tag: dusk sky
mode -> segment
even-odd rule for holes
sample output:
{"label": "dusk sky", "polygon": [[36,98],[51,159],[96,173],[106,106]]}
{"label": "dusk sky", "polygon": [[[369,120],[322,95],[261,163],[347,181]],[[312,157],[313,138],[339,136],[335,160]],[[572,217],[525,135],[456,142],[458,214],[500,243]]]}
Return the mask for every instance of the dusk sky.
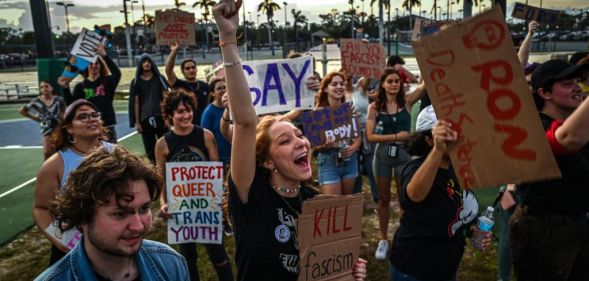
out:
{"label": "dusk sky", "polygon": [[[71,0],[66,2],[76,5],[68,10],[71,30],[76,33],[83,27],[91,28],[96,24],[104,24],[109,23],[114,26],[122,25],[125,17],[118,11],[122,9],[122,0],[98,0],[95,4],[85,0]],[[310,21],[319,22],[318,15],[328,13],[335,7],[339,12],[349,9],[348,0],[273,0],[282,7],[284,2],[288,3],[288,17],[291,22],[293,17],[290,12],[293,8],[301,11]],[[29,0],[0,0],[0,27],[9,27],[26,30],[32,30],[32,24]],[[543,8],[563,10],[580,9],[589,9],[589,0],[542,0]],[[55,4],[55,0],[48,1],[53,32],[60,33],[66,29],[64,8]],[[174,0],[144,0],[146,13],[153,14],[155,10],[173,8]],[[244,0],[246,12],[250,12],[252,21],[257,22],[257,14],[256,7],[262,1],[256,0]],[[422,8],[414,8],[412,13],[417,14],[419,10],[426,10],[429,18],[434,0],[422,0]],[[196,13],[196,19],[201,18],[202,11],[198,8],[192,8],[193,1],[180,0],[188,4],[181,9]],[[354,6],[359,6],[361,12],[363,6],[366,13],[371,14],[370,0],[355,0]],[[142,17],[141,4],[142,0],[138,0],[138,4],[133,4],[135,21]],[[284,21],[284,8],[276,13],[275,18],[281,25]],[[393,18],[395,15],[394,8],[399,8],[399,13],[402,17],[401,0],[393,0]],[[457,16],[464,0],[458,5],[452,5],[452,16]],[[438,6],[442,6],[442,13],[446,12],[446,0],[438,0]],[[540,0],[528,0],[529,5],[540,6]],[[508,14],[513,4],[514,0],[507,0]],[[491,5],[491,0],[485,0],[481,2],[487,7]],[[265,16],[261,14],[259,23],[266,22]],[[479,7],[473,7],[473,13],[478,13]],[[375,4],[373,13],[377,14],[377,5]],[[517,2],[525,3],[525,0],[521,0]],[[129,22],[133,17],[129,15]],[[457,0],[448,0],[455,3]]]}

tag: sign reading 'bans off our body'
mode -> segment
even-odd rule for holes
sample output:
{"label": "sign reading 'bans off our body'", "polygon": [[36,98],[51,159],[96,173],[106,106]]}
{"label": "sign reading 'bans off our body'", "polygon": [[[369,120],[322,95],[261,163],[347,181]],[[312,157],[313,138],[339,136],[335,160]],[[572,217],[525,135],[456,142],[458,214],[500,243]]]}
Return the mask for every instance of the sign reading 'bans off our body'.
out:
{"label": "sign reading 'bans off our body'", "polygon": [[333,109],[329,108],[325,108],[309,111],[302,112],[302,122],[305,134],[313,147],[325,143],[328,138],[331,138],[335,141],[343,140],[358,137],[359,132],[357,119],[353,115],[351,104],[345,103],[338,107]]}
{"label": "sign reading 'bans off our body'", "polygon": [[438,119],[448,120],[459,134],[458,142],[450,146],[450,154],[453,167],[463,188],[472,188],[555,178],[559,177],[560,173],[549,147],[536,109],[513,45],[499,6],[466,21],[455,24],[442,31],[414,42],[413,47]]}
{"label": "sign reading 'bans off our body'", "polygon": [[340,42],[342,69],[348,75],[379,79],[385,67],[384,48],[380,43],[369,43],[361,40],[349,39],[341,39]]}
{"label": "sign reading 'bans off our body'", "polygon": [[221,205],[222,197],[223,167],[221,162],[166,162],[166,191],[168,206],[168,211],[172,216],[168,221],[168,244],[174,244],[190,242],[221,244],[222,240],[222,210]]}
{"label": "sign reading 'bans off our body'", "polygon": [[252,61],[242,61],[243,67],[252,97],[253,104],[258,115],[278,112],[289,111],[293,109],[310,109],[314,106],[315,92],[308,89],[306,85],[307,80],[313,73],[313,58],[307,56],[291,59]]}
{"label": "sign reading 'bans off our body'", "polygon": [[297,222],[298,228],[298,238],[300,250],[298,281],[339,280],[354,280],[352,270],[359,257],[360,246],[362,242],[361,238],[363,205],[364,198],[362,194],[343,196],[318,196],[303,203],[302,212]]}
{"label": "sign reading 'bans off our body'", "polygon": [[169,10],[163,11],[157,10],[155,18],[156,40],[158,46],[171,45],[172,42],[176,41],[181,45],[188,46],[192,46],[196,45],[195,28],[195,17],[193,13],[177,10]]}

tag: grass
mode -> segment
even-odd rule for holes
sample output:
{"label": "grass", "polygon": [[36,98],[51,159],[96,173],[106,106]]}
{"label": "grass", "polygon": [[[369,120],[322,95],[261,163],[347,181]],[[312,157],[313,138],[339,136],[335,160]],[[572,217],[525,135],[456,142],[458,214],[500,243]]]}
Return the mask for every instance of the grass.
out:
{"label": "grass", "polygon": [[[35,226],[21,234],[14,240],[0,249],[0,280],[8,281],[25,280],[31,280],[46,268],[48,261],[50,245]],[[364,242],[361,247],[360,256],[368,261],[368,276],[366,280],[389,280],[388,261],[375,261],[374,252],[379,238],[378,229],[378,221],[375,209],[365,206],[363,217],[363,228],[362,235]],[[458,272],[457,280],[478,281],[487,281],[496,280],[496,261],[497,255],[495,247],[484,253],[474,249],[468,244]],[[198,267],[200,271],[201,280],[217,280],[216,274],[204,248],[199,245],[197,249],[198,253]],[[161,219],[157,218],[152,225],[152,229],[146,238],[166,243],[166,225]],[[486,195],[495,193],[495,189],[484,189],[476,192],[478,199],[484,202],[480,206],[486,206],[485,202],[492,202],[493,198]],[[398,226],[398,208],[394,206],[391,210],[391,217],[389,234],[390,238]],[[226,240],[226,248],[232,262],[234,255],[234,240],[229,236]],[[142,149],[141,141],[135,136],[124,144],[129,145],[133,150]],[[363,187],[365,194],[365,202],[370,202],[371,198],[367,184]],[[155,219],[158,208],[154,205],[153,211]],[[233,263],[233,270],[237,269]]]}

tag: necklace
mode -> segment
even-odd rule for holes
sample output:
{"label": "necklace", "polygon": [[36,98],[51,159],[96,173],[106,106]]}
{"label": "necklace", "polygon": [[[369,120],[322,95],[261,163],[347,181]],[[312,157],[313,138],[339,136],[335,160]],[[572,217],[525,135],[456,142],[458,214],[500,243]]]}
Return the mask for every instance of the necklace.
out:
{"label": "necklace", "polygon": [[[292,207],[292,206],[282,195],[277,192],[278,196],[282,199],[287,206],[293,213],[298,215],[299,213],[296,209]],[[300,208],[302,208],[302,197],[300,192],[299,191],[298,196],[299,200]],[[300,184],[298,188],[297,186],[297,190],[299,190],[300,186]]]}
{"label": "necklace", "polygon": [[274,186],[272,186],[276,191],[281,192],[287,193],[289,194],[293,194],[299,192],[300,188],[300,185],[296,186],[297,187],[290,188],[279,186],[272,185]]}

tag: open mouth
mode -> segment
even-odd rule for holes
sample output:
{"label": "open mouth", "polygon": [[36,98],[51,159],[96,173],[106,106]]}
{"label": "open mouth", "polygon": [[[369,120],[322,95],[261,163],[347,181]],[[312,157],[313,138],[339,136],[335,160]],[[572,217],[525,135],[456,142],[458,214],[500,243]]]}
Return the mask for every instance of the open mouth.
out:
{"label": "open mouth", "polygon": [[586,96],[582,94],[576,94],[572,96],[572,99],[581,101],[585,99]]}
{"label": "open mouth", "polygon": [[302,168],[308,168],[309,166],[308,157],[308,153],[306,152],[304,152],[297,157],[294,162],[297,167]]}

